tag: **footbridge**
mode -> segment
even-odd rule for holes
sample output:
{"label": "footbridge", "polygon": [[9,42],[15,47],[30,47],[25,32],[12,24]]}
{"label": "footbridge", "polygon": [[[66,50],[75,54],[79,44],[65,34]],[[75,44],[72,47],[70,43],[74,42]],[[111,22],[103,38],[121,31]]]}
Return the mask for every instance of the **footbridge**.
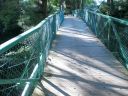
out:
{"label": "footbridge", "polygon": [[48,96],[128,96],[128,70],[127,72],[128,64],[128,48],[127,44],[128,40],[128,22],[119,19],[93,12],[89,10],[85,9],[86,10],[75,10],[72,15],[64,16],[63,11],[58,11],[52,15],[51,15],[37,25],[37,26],[0,45],[0,92],[1,96]]}

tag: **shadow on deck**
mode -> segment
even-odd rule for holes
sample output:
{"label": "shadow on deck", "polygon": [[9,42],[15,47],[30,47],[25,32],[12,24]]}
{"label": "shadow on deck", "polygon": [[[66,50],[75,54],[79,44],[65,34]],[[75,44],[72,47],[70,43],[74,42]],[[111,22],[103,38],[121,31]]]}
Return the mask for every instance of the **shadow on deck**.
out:
{"label": "shadow on deck", "polygon": [[128,96],[128,73],[125,69],[114,57],[109,51],[101,42],[89,29],[86,25],[85,23],[78,19],[73,17],[66,17],[64,22],[58,32],[57,37],[53,44],[53,47],[50,53],[49,58],[46,65],[45,73],[37,87],[34,92],[33,96],[44,96],[42,95],[51,96]]}

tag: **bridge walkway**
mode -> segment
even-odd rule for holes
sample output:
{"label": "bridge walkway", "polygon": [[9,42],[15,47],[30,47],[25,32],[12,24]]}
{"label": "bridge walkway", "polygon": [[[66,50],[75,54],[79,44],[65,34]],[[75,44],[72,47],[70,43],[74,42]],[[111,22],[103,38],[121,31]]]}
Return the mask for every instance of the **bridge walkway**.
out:
{"label": "bridge walkway", "polygon": [[[81,20],[77,18],[71,16],[67,16],[64,21],[57,34],[57,36],[53,44],[53,48],[51,49],[49,57],[47,63],[44,76],[36,89],[37,93],[34,94],[43,94],[38,90],[42,90],[44,91],[46,96],[128,96],[128,75],[124,67],[115,58],[111,53],[102,43],[90,30],[86,24]],[[43,85],[43,89],[41,89],[42,87],[41,86]],[[36,96],[40,96],[42,95],[38,95]]]}

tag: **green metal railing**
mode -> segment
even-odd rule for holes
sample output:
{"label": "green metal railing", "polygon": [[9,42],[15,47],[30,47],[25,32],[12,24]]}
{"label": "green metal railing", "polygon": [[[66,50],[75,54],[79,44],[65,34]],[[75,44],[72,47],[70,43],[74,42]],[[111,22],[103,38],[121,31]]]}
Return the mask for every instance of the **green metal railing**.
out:
{"label": "green metal railing", "polygon": [[51,15],[41,22],[38,25],[31,29],[6,42],[1,45],[0,46],[0,95],[3,96],[30,96],[30,93],[31,95],[33,89],[43,73],[45,62],[47,58],[49,49],[54,38],[55,38],[56,32],[63,21],[64,20],[64,16],[62,11],[59,11],[52,15]]}
{"label": "green metal railing", "polygon": [[93,11],[87,10],[89,9],[86,9],[82,10],[77,10],[73,11],[73,15],[79,17],[83,19],[94,33],[97,37],[101,39],[101,40],[106,46],[117,58],[123,65],[124,63],[124,65],[128,70],[128,21],[123,20],[115,18],[110,16],[104,15],[100,13],[97,13]]}

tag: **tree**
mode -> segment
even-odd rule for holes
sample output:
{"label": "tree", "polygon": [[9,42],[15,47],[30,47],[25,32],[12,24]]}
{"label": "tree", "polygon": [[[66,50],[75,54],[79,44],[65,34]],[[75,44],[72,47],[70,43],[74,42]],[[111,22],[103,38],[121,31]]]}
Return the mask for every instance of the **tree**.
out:
{"label": "tree", "polygon": [[128,10],[128,1],[126,0],[119,1],[115,0],[108,0],[107,3],[105,2],[102,3],[99,8],[100,8],[100,11],[104,14],[112,16],[118,18],[128,18],[128,13],[127,8]]}
{"label": "tree", "polygon": [[64,3],[63,5],[64,1],[65,0],[59,0],[59,4],[60,10],[63,10],[64,8]]}
{"label": "tree", "polygon": [[59,8],[59,0],[29,0],[25,2],[23,2],[21,3],[22,9],[22,15],[20,16],[21,18],[20,17],[20,22],[22,22],[21,26],[25,29],[27,28],[27,29],[32,26],[34,26],[44,19],[45,18],[50,14],[56,11],[57,8]]}
{"label": "tree", "polygon": [[48,0],[38,0],[38,3],[41,8],[43,16],[45,17],[43,18],[47,17],[48,13],[47,14],[47,9],[48,7],[47,6]]}
{"label": "tree", "polygon": [[107,2],[109,6],[110,10],[110,14],[113,14],[114,8],[114,4],[113,0],[107,0]]}
{"label": "tree", "polygon": [[10,35],[11,31],[15,36],[15,34],[19,34],[20,32],[19,33],[17,32],[21,30],[21,29],[18,25],[18,20],[20,15],[20,11],[19,0],[3,0],[5,1],[1,0],[0,3],[1,1],[0,16],[1,26],[3,26],[2,34],[3,33],[4,34],[8,34],[9,33]]}
{"label": "tree", "polygon": [[[44,19],[45,18],[50,14],[54,12],[55,11],[59,8],[59,2],[60,0],[0,0],[0,38],[4,38],[5,39],[7,37],[9,39],[19,34],[25,30],[29,29],[30,27],[34,26]],[[62,4],[64,0],[61,0],[62,2]]]}

